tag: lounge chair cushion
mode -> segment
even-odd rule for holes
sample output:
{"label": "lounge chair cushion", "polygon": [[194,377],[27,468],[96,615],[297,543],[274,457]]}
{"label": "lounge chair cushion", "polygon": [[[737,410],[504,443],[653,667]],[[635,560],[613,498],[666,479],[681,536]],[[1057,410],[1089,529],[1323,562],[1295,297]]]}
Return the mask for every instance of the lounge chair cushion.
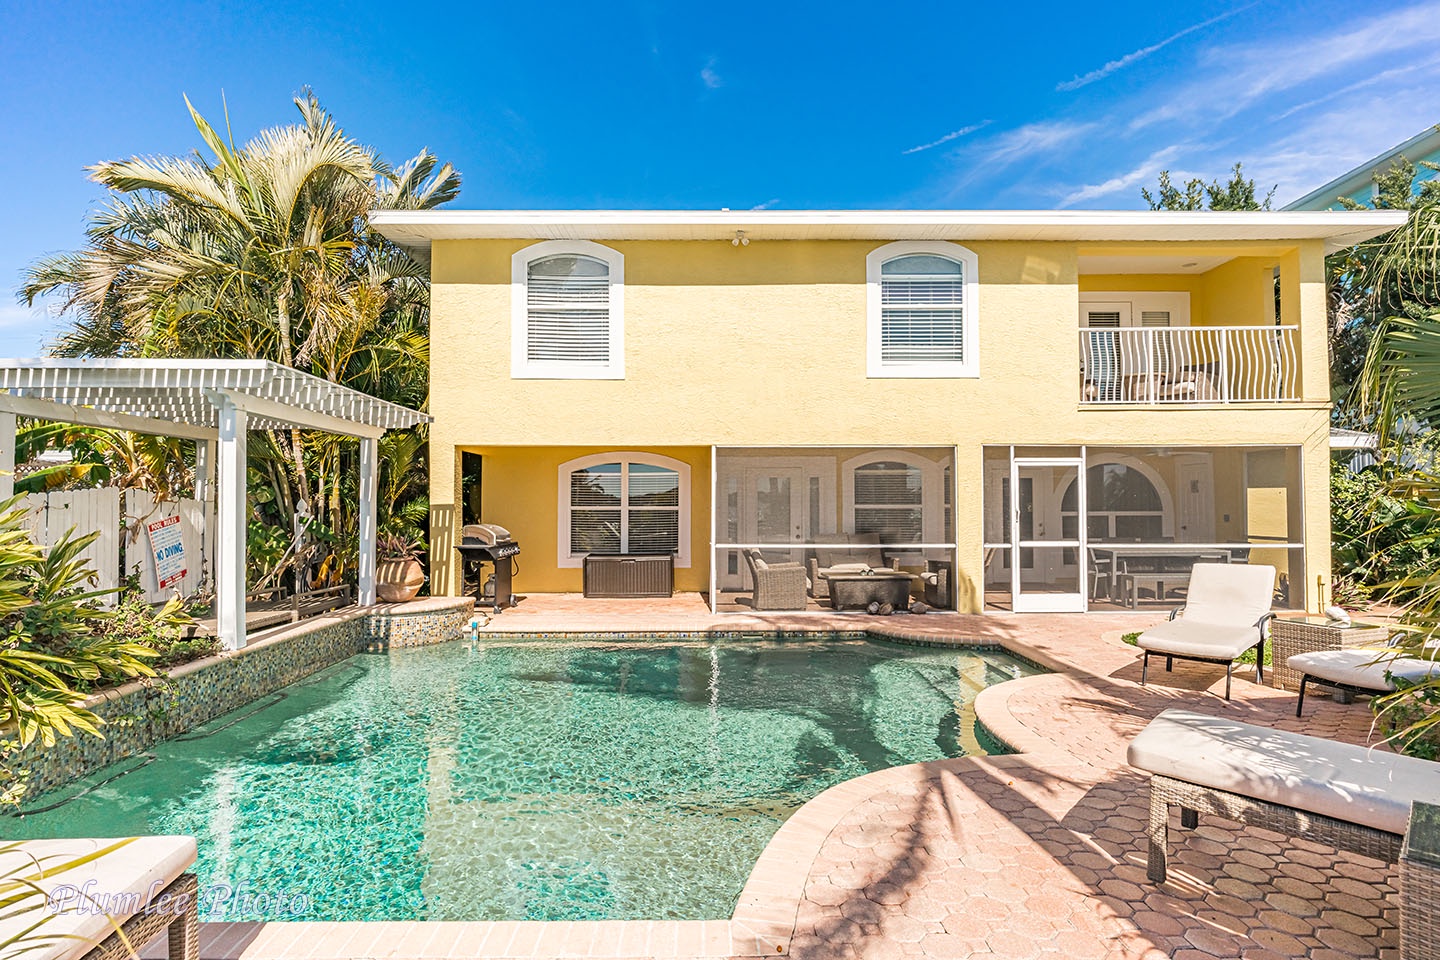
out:
{"label": "lounge chair cushion", "polygon": [[[17,960],[75,960],[88,952],[115,929],[104,912],[112,913],[117,924],[142,911],[152,898],[185,872],[196,860],[196,841],[189,836],[146,836],[124,841],[117,839],[60,839],[23,841],[0,855],[0,869],[8,874],[36,857],[44,869],[53,869],[70,860],[90,855],[119,842],[125,845],[90,862],[35,881],[51,900],[55,912],[33,935],[49,940],[11,953]],[[36,911],[0,918],[0,942],[6,941],[30,925],[51,909],[36,899]],[[96,900],[87,904],[79,895],[83,891]],[[33,876],[33,866],[23,874]]]}
{"label": "lounge chair cushion", "polygon": [[1193,622],[1236,625],[1255,625],[1270,612],[1275,581],[1275,567],[1268,565],[1232,563],[1198,563],[1192,568],[1182,620]]}
{"label": "lounge chair cushion", "polygon": [[1233,660],[1258,643],[1261,634],[1255,626],[1243,626],[1199,623],[1184,618],[1160,624],[1144,631],[1136,642],[1140,648],[1155,653],[1187,657],[1202,657],[1220,660]]}
{"label": "lounge chair cushion", "polygon": [[1168,709],[1159,714],[1129,745],[1129,764],[1158,775],[1404,835],[1412,801],[1440,797],[1440,763],[1177,709]]}
{"label": "lounge chair cushion", "polygon": [[1396,688],[1386,677],[1386,673],[1413,682],[1425,679],[1435,672],[1440,674],[1440,663],[1407,657],[1395,657],[1393,651],[1357,648],[1315,651],[1296,655],[1287,659],[1287,665],[1291,670],[1327,681],[1372,691],[1390,691]]}

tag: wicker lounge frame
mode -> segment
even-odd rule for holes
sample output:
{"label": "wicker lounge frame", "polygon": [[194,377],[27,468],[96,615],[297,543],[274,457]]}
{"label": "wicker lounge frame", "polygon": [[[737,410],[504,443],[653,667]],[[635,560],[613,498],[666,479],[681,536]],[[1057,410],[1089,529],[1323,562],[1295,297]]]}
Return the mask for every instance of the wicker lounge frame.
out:
{"label": "wicker lounge frame", "polygon": [[198,885],[196,875],[185,872],[170,884],[150,903],[120,925],[124,938],[114,931],[83,956],[83,960],[124,960],[135,956],[162,931],[168,931],[169,960],[199,960],[198,935]]}
{"label": "wicker lounge frame", "polygon": [[1400,835],[1302,810],[1152,773],[1148,831],[1147,876],[1156,883],[1165,883],[1168,871],[1168,830],[1170,805],[1181,806],[1181,827],[1192,829],[1197,826],[1199,813],[1214,815],[1244,824],[1327,844],[1389,863],[1400,861],[1403,839]]}

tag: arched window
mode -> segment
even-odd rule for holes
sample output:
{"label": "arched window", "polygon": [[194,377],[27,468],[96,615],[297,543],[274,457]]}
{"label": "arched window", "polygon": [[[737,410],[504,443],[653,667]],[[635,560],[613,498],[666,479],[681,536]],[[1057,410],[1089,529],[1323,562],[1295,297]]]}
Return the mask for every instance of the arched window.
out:
{"label": "arched window", "polygon": [[905,451],[882,449],[846,461],[842,466],[843,493],[848,532],[878,535],[881,543],[893,545],[939,541],[944,535],[947,507],[945,503],[945,468],[938,463]]}
{"label": "arched window", "polygon": [[[1158,541],[1166,535],[1167,516],[1163,497],[1151,477],[1136,466],[1115,462],[1105,462],[1090,466],[1087,471],[1087,536],[1090,541],[1113,540]],[[1065,537],[1078,536],[1078,484],[1072,480],[1062,496],[1061,513]]]}
{"label": "arched window", "polygon": [[615,554],[676,554],[676,567],[690,566],[690,467],[684,462],[657,455],[632,452],[618,452],[582,457],[559,465],[558,563],[562,567],[579,567],[588,553]]}
{"label": "arched window", "polygon": [[976,334],[978,286],[978,260],[973,252],[956,244],[944,242],[896,242],[881,247],[867,255],[868,373],[870,377],[978,377]]}
{"label": "arched window", "polygon": [[546,241],[519,250],[512,258],[512,377],[519,378],[589,379],[623,379],[623,256],[617,251],[592,242]]}

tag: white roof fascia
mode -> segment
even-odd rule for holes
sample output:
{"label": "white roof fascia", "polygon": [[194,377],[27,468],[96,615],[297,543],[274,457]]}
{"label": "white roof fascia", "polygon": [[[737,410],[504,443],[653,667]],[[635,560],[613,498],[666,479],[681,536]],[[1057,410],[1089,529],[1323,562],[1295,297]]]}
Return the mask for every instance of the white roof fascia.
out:
{"label": "white roof fascia", "polygon": [[1345,248],[1399,226],[1406,219],[1403,211],[1261,211],[1249,212],[1083,211],[639,211],[374,210],[370,215],[371,225],[398,244],[425,255],[435,239],[732,240],[741,229],[749,240],[1008,240],[1088,242],[1208,242],[1324,240],[1327,252]]}

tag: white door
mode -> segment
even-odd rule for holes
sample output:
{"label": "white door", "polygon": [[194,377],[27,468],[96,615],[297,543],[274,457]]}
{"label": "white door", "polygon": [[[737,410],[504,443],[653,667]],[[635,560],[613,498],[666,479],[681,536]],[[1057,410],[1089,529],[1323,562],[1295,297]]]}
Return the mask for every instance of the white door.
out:
{"label": "white door", "polygon": [[1067,535],[1060,517],[1054,478],[1072,472],[1078,479],[1078,503],[1085,504],[1085,472],[1083,458],[1016,458],[1011,461],[1010,488],[1015,494],[1011,499],[1011,555],[1021,559],[1011,570],[1013,610],[1017,612],[1083,612],[1086,608],[1086,584],[1078,558],[1085,556],[1085,524],[1081,522],[1073,535]]}
{"label": "white door", "polygon": [[1215,525],[1212,463],[1209,454],[1189,454],[1176,458],[1176,475],[1178,510],[1176,540],[1180,542],[1201,543],[1215,543]]}
{"label": "white door", "polygon": [[[803,469],[799,467],[752,466],[744,469],[738,477],[721,478],[721,489],[735,496],[734,510],[739,522],[730,534],[732,542],[767,545],[801,544],[805,539],[804,496],[806,489]],[[750,589],[749,571],[737,551],[727,551],[717,578],[719,586],[726,589]],[[771,562],[800,561],[802,551],[799,547],[779,546],[762,546],[762,554]]]}

